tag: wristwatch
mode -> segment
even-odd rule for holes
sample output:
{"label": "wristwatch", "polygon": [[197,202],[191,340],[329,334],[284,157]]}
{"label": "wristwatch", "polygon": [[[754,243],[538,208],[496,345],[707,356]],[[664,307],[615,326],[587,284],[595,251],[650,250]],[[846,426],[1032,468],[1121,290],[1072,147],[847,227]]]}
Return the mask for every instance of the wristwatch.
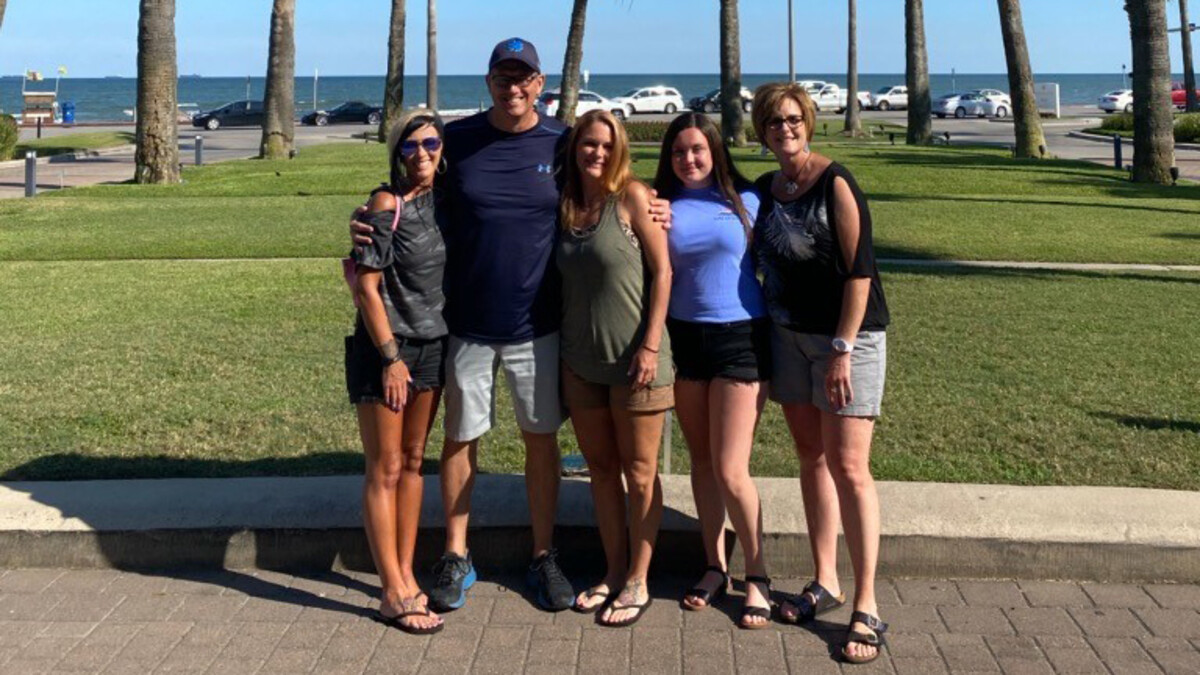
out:
{"label": "wristwatch", "polygon": [[834,337],[831,343],[832,350],[838,354],[850,354],[854,349],[854,343],[845,340],[839,337]]}

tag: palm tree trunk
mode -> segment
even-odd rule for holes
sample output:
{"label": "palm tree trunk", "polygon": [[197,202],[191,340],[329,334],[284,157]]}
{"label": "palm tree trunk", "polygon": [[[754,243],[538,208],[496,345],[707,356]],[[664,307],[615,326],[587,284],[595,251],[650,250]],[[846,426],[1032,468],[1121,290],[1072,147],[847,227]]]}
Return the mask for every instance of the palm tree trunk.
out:
{"label": "palm tree trunk", "polygon": [[180,180],[177,119],[177,74],[175,28],[175,0],[140,0],[138,31],[136,129],[135,182],[141,184],[176,183]]}
{"label": "palm tree trunk", "polygon": [[269,54],[264,105],[264,118],[262,138],[260,146],[260,157],[266,159],[287,159],[292,156],[294,147],[295,87],[295,0],[274,0],[271,19]]}
{"label": "palm tree trunk", "polygon": [[845,112],[844,133],[850,136],[862,136],[861,118],[857,96],[858,86],[856,24],[856,0],[848,0],[848,50],[847,73],[847,99]]}
{"label": "palm tree trunk", "polygon": [[394,121],[400,118],[403,113],[404,85],[405,19],[405,0],[392,0],[388,47],[388,62],[383,109],[383,116],[379,132],[379,142],[386,142],[387,130]]}
{"label": "palm tree trunk", "polygon": [[[1200,111],[1200,104],[1197,100],[1196,91],[1196,83],[1193,65],[1193,57],[1187,9],[1187,0],[1179,0],[1181,29],[1181,45],[1183,53],[1183,61],[1184,83],[1186,94],[1186,111],[1191,112]],[[2,14],[2,2],[0,2],[0,14]]]}
{"label": "palm tree trunk", "polygon": [[1173,107],[1170,98],[1170,69],[1167,33],[1167,21],[1165,0],[1126,0],[1125,7],[1129,17],[1132,43],[1134,139],[1133,181],[1166,184],[1171,183],[1170,168],[1174,164]]}
{"label": "palm tree trunk", "polygon": [[720,0],[720,74],[721,90],[720,95],[722,136],[728,144],[739,147],[746,145],[746,136],[741,94],[740,43],[740,33],[737,0]]}
{"label": "palm tree trunk", "polygon": [[574,0],[562,74],[559,104],[556,115],[557,119],[567,125],[574,124],[580,86],[580,75],[583,51],[583,44],[587,4],[587,0]]}
{"label": "palm tree trunk", "polygon": [[6,5],[6,0],[0,0],[0,28],[3,24],[3,19],[5,11]]}
{"label": "palm tree trunk", "polygon": [[906,0],[905,12],[906,24],[906,83],[908,98],[906,143],[910,145],[927,145],[932,143],[931,100],[929,85],[928,63],[923,16],[923,0]]}
{"label": "palm tree trunk", "polygon": [[436,0],[428,0],[427,21],[427,82],[426,105],[428,109],[437,110],[438,104],[437,59],[437,19]]}
{"label": "palm tree trunk", "polygon": [[1013,110],[1015,134],[1015,156],[1023,158],[1041,158],[1046,156],[1046,146],[1033,85],[1033,77],[1024,33],[1019,0],[998,0],[998,4]]}

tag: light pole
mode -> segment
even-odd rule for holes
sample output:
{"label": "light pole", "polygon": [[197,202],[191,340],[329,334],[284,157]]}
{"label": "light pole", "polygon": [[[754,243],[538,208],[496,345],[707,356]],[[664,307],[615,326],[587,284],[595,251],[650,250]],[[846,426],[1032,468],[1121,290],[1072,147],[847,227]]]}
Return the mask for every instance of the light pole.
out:
{"label": "light pole", "polygon": [[1122,89],[1129,89],[1128,84],[1126,72],[1127,68],[1126,64],[1123,63],[1121,67],[1122,71]]}
{"label": "light pole", "polygon": [[794,50],[794,29],[793,6],[793,0],[788,0],[787,4],[788,8],[788,74],[789,82],[795,82]]}

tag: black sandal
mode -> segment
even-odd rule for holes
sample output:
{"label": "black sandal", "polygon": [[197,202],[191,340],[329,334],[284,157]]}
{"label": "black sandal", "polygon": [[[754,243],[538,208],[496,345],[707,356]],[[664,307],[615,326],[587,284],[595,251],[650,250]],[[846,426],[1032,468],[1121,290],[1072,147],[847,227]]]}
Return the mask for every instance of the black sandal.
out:
{"label": "black sandal", "polygon": [[[721,584],[711,592],[699,586],[692,588],[686,592],[684,598],[679,602],[685,610],[694,611],[700,611],[708,608],[727,594],[730,578],[726,571],[715,565],[706,566],[706,572],[712,571],[721,575],[722,579]],[[706,603],[702,605],[694,605],[685,601],[689,597],[698,599]]]}
{"label": "black sandal", "polygon": [[[747,600],[750,583],[762,583],[766,588],[767,607],[744,606],[738,625],[740,629],[751,630],[763,629],[769,626],[772,612],[770,597],[772,583],[769,577],[753,575],[746,575],[745,580],[747,587]],[[747,624],[746,620],[750,617],[757,617],[767,619],[762,624]]]}
{"label": "black sandal", "polygon": [[[787,614],[780,612],[780,617],[784,622],[796,624],[805,623],[812,620],[817,616],[840,607],[845,604],[845,594],[834,596],[825,588],[814,579],[798,595],[790,597],[785,601],[797,608],[798,612],[794,618],[788,618]],[[815,603],[808,598],[815,598]]]}
{"label": "black sandal", "polygon": [[[395,628],[408,634],[417,635],[430,635],[442,631],[445,625],[444,620],[433,626],[424,628],[406,624],[403,620],[408,617],[419,616],[429,617],[431,615],[428,606],[418,604],[416,600],[425,594],[423,593],[401,600],[401,606],[406,610],[392,617],[385,616],[378,611],[373,615],[372,619],[389,627]],[[408,608],[415,605],[415,609]]]}
{"label": "black sandal", "polygon": [[596,590],[599,586],[595,586],[585,591],[585,598],[588,600],[599,597],[605,600],[589,607],[580,606],[577,599],[570,608],[577,613],[586,614],[592,614],[602,609],[605,605],[609,604],[610,592]]}
{"label": "black sandal", "polygon": [[[850,626],[857,622],[865,625],[875,633],[871,634],[848,630],[846,643],[841,652],[842,658],[849,663],[858,664],[864,664],[874,661],[881,653],[887,641],[883,637],[889,626],[874,615],[859,611],[854,611],[851,616]],[[853,656],[847,652],[847,648],[854,643],[862,644],[875,647],[876,651],[874,655],[866,658]]]}
{"label": "black sandal", "polygon": [[648,596],[646,602],[639,604],[617,606],[616,601],[608,605],[608,609],[612,612],[629,609],[636,610],[636,612],[633,616],[620,621],[605,621],[597,615],[597,623],[603,626],[618,628],[631,626],[638,622],[652,604],[653,598]]}

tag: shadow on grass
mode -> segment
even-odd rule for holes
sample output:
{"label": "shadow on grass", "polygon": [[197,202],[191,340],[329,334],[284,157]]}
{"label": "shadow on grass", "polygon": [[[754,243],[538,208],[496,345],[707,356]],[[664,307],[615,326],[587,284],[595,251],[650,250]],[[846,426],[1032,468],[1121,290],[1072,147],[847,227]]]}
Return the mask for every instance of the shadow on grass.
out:
{"label": "shadow on grass", "polygon": [[1056,278],[1070,277],[1100,280],[1125,280],[1200,285],[1200,276],[1181,274],[1177,276],[1131,271],[1080,270],[1074,269],[1038,269],[1016,268],[978,267],[963,265],[928,266],[893,264],[881,261],[878,265],[890,275],[908,274],[912,275],[950,277],[990,277],[1040,279],[1046,280]]}
{"label": "shadow on grass", "polygon": [[1167,233],[1160,235],[1164,238],[1182,240],[1200,240],[1200,232],[1191,233],[1187,232],[1176,232],[1174,233]]}
{"label": "shadow on grass", "polygon": [[[998,204],[1008,206],[1024,206],[1028,205],[1103,208],[1124,211],[1155,212],[1187,215],[1200,217],[1200,209],[1185,209],[1123,204],[1111,204],[1096,202],[1085,203],[1058,199],[1040,199],[1030,196],[987,195],[983,196],[969,195],[934,195],[891,193],[875,193],[870,196],[870,200],[874,202],[900,203],[905,202],[962,202],[980,204]],[[1182,235],[1200,238],[1199,235]],[[1064,181],[1060,184],[1069,184]]]}
{"label": "shadow on grass", "polygon": [[1140,430],[1159,430],[1182,431],[1200,434],[1200,421],[1191,421],[1128,415],[1101,411],[1088,413],[1093,417],[1112,421],[1124,426]]}

